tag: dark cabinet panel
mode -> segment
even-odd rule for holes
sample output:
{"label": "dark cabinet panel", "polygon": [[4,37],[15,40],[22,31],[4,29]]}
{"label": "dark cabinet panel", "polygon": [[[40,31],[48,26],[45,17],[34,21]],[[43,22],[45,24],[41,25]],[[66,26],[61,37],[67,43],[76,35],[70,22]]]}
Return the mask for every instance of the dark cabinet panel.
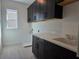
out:
{"label": "dark cabinet panel", "polygon": [[64,48],[62,48],[61,51],[62,57],[60,54],[60,58],[63,59],[77,59],[76,54],[76,53],[71,51]]}
{"label": "dark cabinet panel", "polygon": [[28,19],[28,22],[31,22],[31,8],[30,6],[27,10],[28,16],[27,15]]}
{"label": "dark cabinet panel", "polygon": [[76,54],[76,53],[71,51],[64,48],[51,43],[47,41],[45,41],[45,55],[48,56],[44,59],[48,58],[46,59],[50,58],[48,59],[54,59],[52,58],[57,59],[77,59]]}
{"label": "dark cabinet panel", "polygon": [[45,41],[45,52],[44,52],[46,57],[44,58],[47,59],[60,59],[60,56],[59,56],[61,52],[60,50],[62,49],[57,46],[53,45],[54,44],[47,42],[49,41]]}
{"label": "dark cabinet panel", "polygon": [[35,56],[39,59],[79,59],[76,57],[76,53],[62,47],[54,44],[50,42],[43,39],[39,38],[35,36],[33,36],[33,41],[32,50]]}
{"label": "dark cabinet panel", "polygon": [[39,58],[37,59],[45,59],[44,56],[44,40],[40,39],[39,42]]}
{"label": "dark cabinet panel", "polygon": [[59,19],[63,18],[63,13],[62,10],[63,12],[63,7],[58,5],[55,5],[55,13],[54,17]]}
{"label": "dark cabinet panel", "polygon": [[33,40],[32,47],[32,51],[37,58],[40,59],[44,59],[44,41],[40,39],[39,41],[39,38],[35,37],[36,36],[33,36]]}
{"label": "dark cabinet panel", "polygon": [[[57,2],[58,2],[60,1],[52,0],[46,0],[46,3],[45,4],[41,4],[35,1],[28,9],[28,13],[29,11],[28,16],[28,21],[30,22],[43,21],[48,19],[57,18],[62,19],[63,15],[62,17],[63,13],[63,7],[58,5],[57,6]],[[30,13],[30,14],[29,15],[29,13]]]}
{"label": "dark cabinet panel", "polygon": [[28,16],[28,22],[31,22],[36,21],[36,11],[37,13],[36,6],[37,8],[35,1],[34,3],[30,5],[27,9],[28,14],[27,12]]}
{"label": "dark cabinet panel", "polygon": [[39,56],[39,46],[38,42],[39,38],[38,38],[34,36],[33,37],[32,49],[32,51],[38,58]]}

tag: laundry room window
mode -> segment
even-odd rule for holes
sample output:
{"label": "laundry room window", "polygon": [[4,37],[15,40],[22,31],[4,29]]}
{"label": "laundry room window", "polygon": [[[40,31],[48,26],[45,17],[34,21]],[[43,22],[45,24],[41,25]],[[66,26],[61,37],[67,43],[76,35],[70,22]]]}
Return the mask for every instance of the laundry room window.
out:
{"label": "laundry room window", "polygon": [[6,12],[6,17],[7,25],[7,29],[17,29],[18,25],[17,27],[17,21],[18,17],[17,10],[11,9],[7,9]]}

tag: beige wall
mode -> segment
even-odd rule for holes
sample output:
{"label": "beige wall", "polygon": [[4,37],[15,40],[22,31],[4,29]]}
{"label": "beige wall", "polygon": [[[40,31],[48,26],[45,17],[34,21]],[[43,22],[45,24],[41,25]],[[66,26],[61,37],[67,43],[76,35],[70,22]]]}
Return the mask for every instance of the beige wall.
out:
{"label": "beige wall", "polygon": [[[28,24],[27,21],[27,4],[25,4],[17,2],[12,1],[8,0],[10,1],[5,0],[1,0],[3,1],[2,4],[3,9],[2,12],[3,18],[2,16],[3,20],[3,44],[6,45],[20,44],[29,43],[31,40],[31,36],[30,32],[31,28],[31,24]],[[14,9],[16,9],[18,12],[18,29],[11,29],[11,30],[6,28],[6,10],[7,8]]]}
{"label": "beige wall", "polygon": [[1,43],[1,0],[0,1],[0,53],[1,51],[2,46]]}
{"label": "beige wall", "polygon": [[37,31],[39,30],[41,32],[48,32],[56,34],[62,34],[62,21],[58,19],[52,20],[54,19],[50,20],[41,22],[33,23],[32,24],[34,34],[35,33],[39,32]]}
{"label": "beige wall", "polygon": [[75,3],[65,6],[64,7],[64,13],[63,26],[63,33],[66,34],[70,34],[74,36],[75,36],[76,40],[78,36],[78,30],[79,32],[78,28],[79,20],[79,2],[75,2]]}

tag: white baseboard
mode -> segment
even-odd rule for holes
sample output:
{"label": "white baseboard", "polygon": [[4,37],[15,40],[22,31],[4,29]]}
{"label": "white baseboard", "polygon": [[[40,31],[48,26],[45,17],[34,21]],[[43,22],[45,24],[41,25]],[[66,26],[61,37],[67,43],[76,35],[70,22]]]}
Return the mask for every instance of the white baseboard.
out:
{"label": "white baseboard", "polygon": [[29,47],[32,46],[32,43],[27,43],[22,45],[25,47]]}

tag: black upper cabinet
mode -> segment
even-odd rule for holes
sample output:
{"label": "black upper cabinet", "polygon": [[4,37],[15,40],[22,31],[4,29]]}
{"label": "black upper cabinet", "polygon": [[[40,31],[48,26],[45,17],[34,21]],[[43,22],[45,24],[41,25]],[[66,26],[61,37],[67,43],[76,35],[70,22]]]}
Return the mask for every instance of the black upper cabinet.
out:
{"label": "black upper cabinet", "polygon": [[[48,19],[52,19],[52,18],[58,18],[58,19],[62,19],[63,16],[63,7],[56,4],[59,2],[58,0],[46,0],[46,2],[44,4],[42,4],[36,1],[31,6],[29,6],[29,8],[28,8],[28,22],[36,22],[36,21],[43,21]],[[60,1],[61,1],[61,0]]]}
{"label": "black upper cabinet", "polygon": [[35,6],[34,8],[35,3],[32,4],[32,6],[31,4],[27,10],[28,16],[28,22],[32,22],[34,19],[35,18],[34,15],[36,11],[35,10]]}

